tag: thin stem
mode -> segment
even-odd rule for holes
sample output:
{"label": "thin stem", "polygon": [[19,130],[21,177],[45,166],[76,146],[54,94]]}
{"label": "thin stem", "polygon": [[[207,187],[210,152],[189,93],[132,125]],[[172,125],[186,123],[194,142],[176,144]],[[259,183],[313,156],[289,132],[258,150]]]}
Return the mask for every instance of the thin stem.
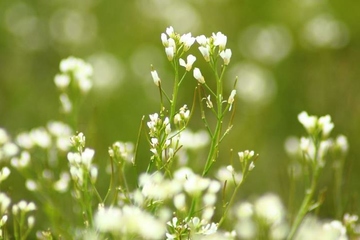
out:
{"label": "thin stem", "polygon": [[318,178],[320,172],[320,168],[316,168],[318,169],[315,169],[314,175],[313,175],[310,188],[307,191],[304,199],[302,203],[299,211],[295,219],[289,234],[287,238],[289,240],[293,239],[293,238],[301,223],[303,219],[309,210],[310,205],[315,192]]}

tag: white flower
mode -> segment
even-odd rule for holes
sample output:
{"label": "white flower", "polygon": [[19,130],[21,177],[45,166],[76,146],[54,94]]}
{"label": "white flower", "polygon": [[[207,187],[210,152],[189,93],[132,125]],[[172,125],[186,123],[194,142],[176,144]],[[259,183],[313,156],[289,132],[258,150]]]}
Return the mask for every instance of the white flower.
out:
{"label": "white flower", "polygon": [[199,35],[201,36],[197,36],[196,39],[196,40],[198,43],[199,44],[202,46],[206,46],[208,43],[208,39],[203,35]]}
{"label": "white flower", "polygon": [[185,62],[181,57],[179,60],[179,64],[184,67],[185,67],[186,71],[190,71],[194,62],[196,61],[196,57],[190,54],[190,55],[187,56],[187,62]]}
{"label": "white flower", "polygon": [[156,86],[159,86],[161,82],[161,81],[156,70],[152,70],[154,71],[151,71],[151,74],[154,82]]}
{"label": "white flower", "polygon": [[320,127],[322,131],[322,135],[325,137],[327,137],[330,133],[334,127],[334,125],[331,121],[331,117],[328,115],[321,117],[318,120],[319,127]]}
{"label": "white flower", "polygon": [[215,46],[219,46],[219,51],[221,51],[225,49],[227,41],[227,37],[223,34],[220,32],[216,33],[213,33],[212,36],[214,40],[214,44]]}
{"label": "white flower", "polygon": [[174,47],[170,46],[168,47],[166,47],[165,50],[167,57],[169,61],[172,61],[174,57],[174,53],[175,51]]}
{"label": "white flower", "polygon": [[279,197],[273,194],[267,194],[257,199],[257,200],[254,205],[254,210],[255,208],[256,215],[264,220],[269,224],[275,224],[280,222],[285,216],[285,210],[281,201]]}
{"label": "white flower", "polygon": [[232,53],[231,49],[227,49],[225,50],[220,52],[220,55],[221,57],[224,61],[224,65],[228,65],[230,61],[232,54]]}
{"label": "white flower", "polygon": [[9,137],[5,129],[1,128],[0,129],[0,145],[2,145],[8,141],[9,141],[10,138]]}
{"label": "white flower", "polygon": [[337,136],[337,137],[335,141],[336,146],[340,149],[343,154],[346,154],[348,151],[349,145],[348,147],[348,142],[346,136],[342,135],[341,135]]}
{"label": "white flower", "polygon": [[31,138],[33,142],[37,145],[42,148],[49,148],[51,144],[51,137],[47,131],[45,130],[47,129],[40,127],[42,128],[38,128],[31,130],[30,135]]}
{"label": "white flower", "polygon": [[90,168],[94,154],[95,154],[95,151],[93,149],[87,148],[86,148],[82,154],[81,157],[81,161],[84,166],[85,166],[87,170],[90,170]]}
{"label": "white flower", "polygon": [[166,28],[166,32],[169,37],[174,37],[175,33],[174,35],[174,30],[172,26],[168,26],[170,27]]}
{"label": "white flower", "polygon": [[62,89],[64,89],[68,87],[70,82],[70,77],[66,74],[57,74],[54,79],[55,84],[57,88]]}
{"label": "white flower", "polygon": [[199,49],[204,58],[206,62],[209,62],[210,60],[210,51],[209,46],[204,46],[206,47],[202,46],[201,46],[197,49]]}
{"label": "white flower", "polygon": [[184,45],[184,51],[190,50],[189,49],[193,44],[195,42],[195,38],[193,37],[192,37],[191,33],[186,33],[188,34],[183,34],[180,38],[180,43],[183,43]]}
{"label": "white flower", "polygon": [[309,116],[307,112],[303,111],[298,115],[298,119],[299,121],[305,128],[308,132],[308,133],[312,133],[316,127],[317,121],[317,117],[313,116]]}
{"label": "white flower", "polygon": [[9,168],[5,166],[5,167],[2,168],[0,172],[0,183],[6,179],[7,179],[7,178],[10,174],[11,172]]}
{"label": "white flower", "polygon": [[92,85],[92,81],[89,78],[85,77],[81,78],[78,79],[78,84],[80,89],[82,93],[87,93],[91,89],[93,84]]}
{"label": "white flower", "polygon": [[193,73],[194,78],[201,84],[204,84],[205,82],[205,80],[202,74],[201,73],[200,69],[198,68],[194,68]]}
{"label": "white flower", "polygon": [[193,196],[197,196],[198,195],[208,187],[210,183],[210,180],[206,178],[203,178],[197,175],[194,175],[190,177],[185,181],[184,186],[184,190],[189,194]]}
{"label": "white flower", "polygon": [[11,202],[11,199],[4,193],[0,192],[0,215],[4,214],[6,210],[9,206]]}
{"label": "white flower", "polygon": [[162,33],[161,35],[161,39],[162,43],[164,46],[165,47],[169,46],[168,45],[168,39],[165,33]]}

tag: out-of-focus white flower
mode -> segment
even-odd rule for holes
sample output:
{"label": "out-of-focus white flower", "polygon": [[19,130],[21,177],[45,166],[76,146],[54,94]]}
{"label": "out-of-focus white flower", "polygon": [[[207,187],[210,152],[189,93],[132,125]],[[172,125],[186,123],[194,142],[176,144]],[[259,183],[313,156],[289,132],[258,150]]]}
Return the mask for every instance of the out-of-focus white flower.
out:
{"label": "out-of-focus white flower", "polygon": [[349,32],[347,26],[342,22],[336,19],[330,14],[323,14],[316,16],[308,21],[305,25],[302,32],[303,39],[305,44],[310,47],[319,48],[330,48],[335,49],[344,47],[349,41]]}
{"label": "out-of-focus white flower", "polygon": [[216,178],[220,180],[220,182],[224,183],[225,181],[228,183],[234,184],[238,184],[242,181],[242,177],[243,177],[241,173],[238,173],[234,171],[230,171],[228,167],[222,166],[224,167],[220,167],[216,174]]}
{"label": "out-of-focus white flower", "polygon": [[173,201],[174,201],[174,205],[176,208],[177,209],[181,211],[185,210],[186,204],[186,198],[184,193],[180,193],[180,194],[175,195]]}
{"label": "out-of-focus white flower", "polygon": [[190,55],[187,56],[187,62],[186,62],[181,58],[180,57],[179,62],[180,66],[181,66],[185,67],[186,71],[190,71],[194,62],[196,61],[196,57],[190,54]]}
{"label": "out-of-focus white flower", "polygon": [[231,60],[232,53],[231,49],[227,49],[222,51],[221,50],[220,55],[224,62],[224,65],[228,65],[230,62],[230,58]]}
{"label": "out-of-focus white flower", "polygon": [[201,177],[197,175],[194,175],[190,177],[185,181],[184,186],[184,190],[189,194],[193,196],[197,196],[208,187],[210,183],[210,179],[204,178]]}
{"label": "out-of-focus white flower", "polygon": [[30,191],[34,191],[38,189],[38,185],[35,181],[31,179],[27,179],[25,184],[26,188]]}
{"label": "out-of-focus white flower", "polygon": [[318,120],[316,116],[309,116],[307,112],[303,111],[298,115],[298,119],[299,121],[305,128],[308,132],[309,133],[311,133],[315,130],[316,126]]}
{"label": "out-of-focus white flower", "polygon": [[9,158],[15,156],[19,151],[19,147],[17,145],[12,142],[6,142],[2,147],[2,152],[5,157]]}
{"label": "out-of-focus white flower", "polygon": [[90,170],[90,165],[91,167],[92,160],[94,156],[95,152],[93,149],[87,148],[86,148],[82,154],[81,157],[82,164],[86,167],[87,170]]}
{"label": "out-of-focus white flower", "polygon": [[29,153],[30,152],[24,151],[20,153],[20,158],[16,157],[13,157],[10,162],[13,167],[16,168],[23,168],[28,166],[30,162],[31,157]]}
{"label": "out-of-focus white flower", "polygon": [[6,179],[7,179],[11,172],[9,168],[5,166],[6,167],[3,167],[0,171],[0,183]]}
{"label": "out-of-focus white flower", "polygon": [[6,210],[9,206],[11,202],[11,199],[4,193],[0,192],[0,211],[1,211],[0,213],[1,215],[5,213]]}
{"label": "out-of-focus white flower", "polygon": [[57,88],[61,89],[65,89],[69,86],[70,82],[70,77],[66,74],[59,74],[55,75],[54,81]]}
{"label": "out-of-focus white flower", "polygon": [[202,74],[201,73],[200,69],[198,68],[194,68],[193,73],[194,78],[201,84],[204,84],[205,82],[205,80]]}
{"label": "out-of-focus white flower", "polygon": [[7,142],[8,142],[10,138],[7,133],[5,129],[1,128],[0,129],[0,145],[2,145]]}
{"label": "out-of-focus white flower", "polygon": [[323,116],[318,119],[318,124],[319,126],[322,130],[322,135],[325,137],[327,137],[330,133],[334,127],[334,125],[331,121],[331,119],[330,115],[325,115],[327,116]]}
{"label": "out-of-focus white flower", "polygon": [[284,146],[286,153],[290,156],[297,156],[299,153],[299,147],[300,143],[298,138],[293,136],[289,136],[285,141]]}
{"label": "out-of-focus white flower", "polygon": [[349,145],[348,147],[348,142],[346,136],[342,135],[341,135],[337,136],[337,137],[335,141],[335,146],[339,148],[341,150],[342,154],[346,154],[348,151]]}
{"label": "out-of-focus white flower", "polygon": [[157,200],[164,200],[170,198],[171,198],[177,194],[181,191],[181,184],[177,181],[164,179],[164,178],[161,173],[157,172],[153,173],[152,175],[144,173],[140,175],[139,180],[139,184],[142,188],[142,194],[146,197]]}
{"label": "out-of-focus white flower", "polygon": [[161,239],[165,234],[166,229],[164,224],[155,218],[151,215],[134,206],[125,206],[121,209],[117,208],[113,208],[101,209],[96,213],[95,218],[95,225],[97,229],[101,232],[109,232],[113,234],[118,237],[121,237],[122,234],[130,234],[135,235],[144,239]]}
{"label": "out-of-focus white flower", "polygon": [[240,49],[245,56],[251,59],[254,59],[263,63],[272,64],[278,63],[286,57],[290,53],[292,46],[292,39],[290,31],[284,26],[278,25],[266,25],[268,26],[253,25],[246,29],[241,35],[240,42],[239,40]]}
{"label": "out-of-focus white flower", "polygon": [[60,176],[59,180],[54,183],[53,188],[57,191],[61,193],[63,193],[67,191],[68,190],[68,186],[70,181],[70,177],[69,173],[65,172],[62,172],[60,175]]}
{"label": "out-of-focus white flower", "polygon": [[30,131],[30,136],[33,142],[40,147],[45,149],[50,147],[51,143],[51,138],[49,134],[46,130],[45,128],[41,127],[39,128],[37,128]]}
{"label": "out-of-focus white flower", "polygon": [[209,143],[210,139],[210,138],[207,132],[206,131],[190,132],[192,131],[186,129],[182,132],[181,132],[179,140],[180,145],[181,145],[186,149],[193,149],[193,150],[201,148],[205,146]]}
{"label": "out-of-focus white flower", "polygon": [[285,215],[285,210],[281,201],[279,197],[273,194],[267,194],[257,199],[257,200],[254,205],[254,209],[256,213],[256,215],[266,221],[270,225],[278,223],[284,219]]}

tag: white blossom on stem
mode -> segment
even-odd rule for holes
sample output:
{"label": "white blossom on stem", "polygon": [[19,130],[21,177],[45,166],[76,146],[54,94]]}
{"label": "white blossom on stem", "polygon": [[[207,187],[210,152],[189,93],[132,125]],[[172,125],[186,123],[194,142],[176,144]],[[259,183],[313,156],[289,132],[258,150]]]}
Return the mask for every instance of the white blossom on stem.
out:
{"label": "white blossom on stem", "polygon": [[185,67],[186,71],[190,71],[194,62],[196,61],[196,57],[190,54],[190,55],[187,56],[187,62],[181,58],[179,60],[179,64],[184,67]]}
{"label": "white blossom on stem", "polygon": [[194,78],[200,83],[203,84],[205,83],[205,80],[202,74],[201,73],[201,72],[199,68],[194,68],[193,73]]}

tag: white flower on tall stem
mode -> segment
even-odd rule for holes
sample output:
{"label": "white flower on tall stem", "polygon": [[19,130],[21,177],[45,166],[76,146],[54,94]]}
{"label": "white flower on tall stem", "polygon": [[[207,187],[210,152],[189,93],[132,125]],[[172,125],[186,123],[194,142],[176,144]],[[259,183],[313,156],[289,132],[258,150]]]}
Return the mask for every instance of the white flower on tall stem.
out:
{"label": "white flower on tall stem", "polygon": [[223,51],[220,54],[221,58],[224,60],[224,65],[228,65],[230,62],[230,58],[231,60],[232,53],[231,49],[227,49]]}
{"label": "white flower on tall stem", "polygon": [[194,68],[193,73],[194,78],[200,83],[203,84],[205,83],[205,80],[202,74],[201,73],[201,72],[199,68]]}
{"label": "white flower on tall stem", "polygon": [[185,62],[181,57],[179,60],[179,64],[184,67],[185,67],[186,71],[190,71],[194,62],[196,61],[196,57],[190,54],[190,55],[187,56],[187,62]]}
{"label": "white flower on tall stem", "polygon": [[156,86],[159,86],[161,82],[161,79],[160,79],[156,70],[152,70],[154,71],[151,71],[151,74],[154,82]]}
{"label": "white flower on tall stem", "polygon": [[171,38],[175,36],[174,30],[172,26],[168,26],[170,27],[166,28],[166,32],[169,37]]}
{"label": "white flower on tall stem", "polygon": [[315,116],[309,116],[307,112],[303,111],[298,116],[298,121],[304,126],[308,133],[312,133],[316,127],[317,121],[317,117]]}

